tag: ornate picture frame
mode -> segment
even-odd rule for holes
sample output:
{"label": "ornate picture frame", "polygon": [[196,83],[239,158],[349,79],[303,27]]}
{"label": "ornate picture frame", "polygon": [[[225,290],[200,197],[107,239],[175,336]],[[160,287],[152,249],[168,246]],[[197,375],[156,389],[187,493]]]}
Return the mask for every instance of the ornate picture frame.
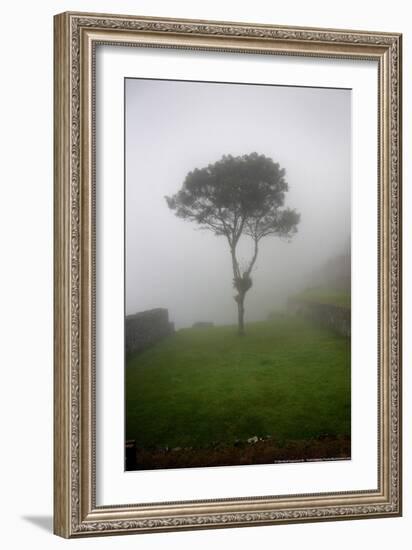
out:
{"label": "ornate picture frame", "polygon": [[[401,34],[391,33],[288,27],[227,22],[199,21],[81,13],[63,13],[54,17],[54,100],[55,104],[54,143],[54,230],[55,234],[54,285],[54,533],[67,538],[87,536],[166,531],[397,516],[401,515],[401,113]],[[141,502],[137,493],[136,504],[101,504],[97,502],[96,455],[96,268],[96,171],[96,47],[101,45],[170,49],[176,51],[235,53],[241,56],[260,55],[355,61],[368,60],[377,63],[377,190],[377,278],[378,282],[377,389],[377,487],[333,492],[281,494],[186,500],[168,499],[163,502]]]}

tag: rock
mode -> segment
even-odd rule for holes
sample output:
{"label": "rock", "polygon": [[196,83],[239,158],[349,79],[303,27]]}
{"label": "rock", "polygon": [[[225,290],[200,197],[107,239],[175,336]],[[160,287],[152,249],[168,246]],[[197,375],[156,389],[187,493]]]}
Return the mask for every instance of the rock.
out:
{"label": "rock", "polygon": [[176,447],[171,449],[173,450],[171,451],[177,452],[182,450],[182,448],[180,447]]}
{"label": "rock", "polygon": [[248,438],[247,441],[249,444],[253,444],[257,443],[259,438],[256,436],[250,438]]}

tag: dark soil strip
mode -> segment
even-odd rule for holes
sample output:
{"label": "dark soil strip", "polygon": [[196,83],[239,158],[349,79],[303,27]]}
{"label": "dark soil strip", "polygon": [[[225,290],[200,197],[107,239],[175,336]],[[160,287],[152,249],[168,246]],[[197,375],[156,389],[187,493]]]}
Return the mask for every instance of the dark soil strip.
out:
{"label": "dark soil strip", "polygon": [[351,447],[350,438],[345,436],[337,437],[326,436],[318,439],[299,441],[290,441],[281,446],[275,440],[260,440],[255,443],[239,442],[236,446],[218,445],[212,448],[195,449],[183,448],[155,450],[137,449],[127,453],[127,461],[126,470],[145,470],[199,467],[268,464],[283,462],[294,462],[326,460],[339,460],[351,458]]}

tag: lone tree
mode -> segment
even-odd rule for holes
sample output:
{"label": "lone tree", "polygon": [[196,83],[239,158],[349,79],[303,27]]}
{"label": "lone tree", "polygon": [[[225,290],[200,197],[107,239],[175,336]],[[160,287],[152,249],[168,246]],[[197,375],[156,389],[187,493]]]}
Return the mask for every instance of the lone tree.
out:
{"label": "lone tree", "polygon": [[[288,187],[285,177],[285,170],[280,168],[272,159],[255,153],[236,157],[225,155],[220,160],[201,169],[196,169],[188,173],[180,190],[172,196],[166,198],[168,206],[182,219],[195,222],[203,228],[212,231],[216,236],[224,235],[228,242],[232,261],[233,275],[233,285],[238,293],[234,296],[238,309],[238,330],[240,335],[244,335],[244,303],[246,294],[252,286],[251,273],[257,259],[261,238],[272,235],[289,239],[296,233],[301,214],[288,208],[282,209]],[[237,246],[242,235],[249,236],[253,241],[253,253],[245,269],[241,269],[237,256]]]}

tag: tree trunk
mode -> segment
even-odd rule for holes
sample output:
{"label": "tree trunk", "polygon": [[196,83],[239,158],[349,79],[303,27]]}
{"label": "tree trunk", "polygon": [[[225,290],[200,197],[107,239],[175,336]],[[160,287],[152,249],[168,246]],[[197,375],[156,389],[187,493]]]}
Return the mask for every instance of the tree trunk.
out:
{"label": "tree trunk", "polygon": [[241,336],[245,335],[244,334],[244,300],[245,294],[241,295],[239,294],[237,298],[238,310],[238,334]]}

